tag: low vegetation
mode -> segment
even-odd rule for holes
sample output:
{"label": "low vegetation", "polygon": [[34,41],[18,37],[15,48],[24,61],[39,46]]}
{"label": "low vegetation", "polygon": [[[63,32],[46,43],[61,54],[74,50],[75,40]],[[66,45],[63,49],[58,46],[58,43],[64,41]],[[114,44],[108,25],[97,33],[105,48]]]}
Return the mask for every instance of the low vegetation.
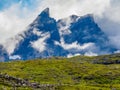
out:
{"label": "low vegetation", "polygon": [[44,59],[40,59],[24,61],[19,61],[1,62],[0,65],[0,90],[120,90],[120,54],[115,54],[113,55],[108,55],[92,57],[83,56],[79,56],[71,58],[65,58],[57,57]]}

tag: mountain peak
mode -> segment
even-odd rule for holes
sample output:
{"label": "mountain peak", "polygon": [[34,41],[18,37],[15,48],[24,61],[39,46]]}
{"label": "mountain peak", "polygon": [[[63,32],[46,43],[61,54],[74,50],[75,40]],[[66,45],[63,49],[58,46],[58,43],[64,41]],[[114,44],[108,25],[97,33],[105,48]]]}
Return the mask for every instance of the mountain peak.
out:
{"label": "mountain peak", "polygon": [[[88,14],[83,16],[72,15],[68,17],[61,19],[60,18],[57,22],[55,18],[50,17],[49,12],[49,8],[46,8],[37,17],[29,26],[23,33],[14,38],[14,40],[10,40],[11,43],[11,41],[15,43],[12,43],[12,44],[8,46],[8,42],[4,47],[0,46],[0,61],[3,61],[13,59],[21,59],[26,60],[30,59],[39,58],[54,57],[52,56],[59,57],[66,57],[72,55],[79,55],[77,54],[84,55],[88,55],[89,53],[95,55],[97,54],[98,55],[110,53],[116,51],[113,46],[109,43],[109,40],[105,33],[102,31],[94,20],[94,18],[92,14]],[[5,47],[5,51],[4,49]]]}
{"label": "mountain peak", "polygon": [[49,17],[49,8],[47,8],[43,10],[39,16],[42,16]]}
{"label": "mountain peak", "polygon": [[46,22],[46,19],[50,18],[49,13],[49,8],[47,8],[43,10],[37,17],[33,22],[33,23],[29,25],[34,26],[39,25],[39,23],[43,22],[41,23]]}
{"label": "mountain peak", "polygon": [[81,16],[81,19],[84,19],[82,18],[86,19],[91,19],[89,20],[94,21],[94,17],[93,14],[86,14],[88,15]]}

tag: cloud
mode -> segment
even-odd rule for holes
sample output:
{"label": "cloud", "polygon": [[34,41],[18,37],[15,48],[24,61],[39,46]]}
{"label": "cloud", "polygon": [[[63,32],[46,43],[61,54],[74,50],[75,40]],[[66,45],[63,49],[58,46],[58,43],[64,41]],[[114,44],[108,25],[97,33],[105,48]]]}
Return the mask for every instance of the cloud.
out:
{"label": "cloud", "polygon": [[9,56],[9,59],[15,60],[18,59],[18,60],[22,58],[18,55],[13,55],[15,56]]}
{"label": "cloud", "polygon": [[83,55],[88,56],[97,56],[99,54],[91,52],[89,52],[91,51],[87,52]]}
{"label": "cloud", "polygon": [[67,17],[73,14],[76,14],[81,16],[89,13],[93,13],[93,14],[101,16],[103,12],[104,12],[107,7],[109,7],[110,3],[110,0],[69,0],[69,2],[68,2],[65,0],[51,0],[53,1],[49,0],[43,0],[40,4],[40,8],[38,9],[49,7],[51,9],[50,14],[51,12],[51,16],[55,17],[57,19]]}
{"label": "cloud", "polygon": [[42,32],[38,31],[40,30],[36,28],[33,29],[33,34],[38,35],[36,36],[41,36]]}
{"label": "cloud", "polygon": [[29,24],[35,19],[36,13],[32,13],[33,10],[28,9],[30,8],[25,7],[21,8],[21,2],[17,3],[16,5],[16,3],[10,7],[5,9],[6,10],[0,11],[0,39],[1,37],[0,43],[2,43],[6,41],[6,39],[10,38],[11,37],[12,37],[20,32],[24,31]]}
{"label": "cloud", "polygon": [[44,52],[42,51],[46,50],[46,45],[45,40],[49,38],[50,37],[50,33],[49,32],[47,33],[43,33],[41,34],[41,38],[34,42],[31,42],[31,46],[40,52]]}
{"label": "cloud", "polygon": [[[21,33],[21,35],[16,35],[16,36],[6,40],[6,42],[2,43],[3,46],[3,45],[7,52],[8,52],[8,55],[11,55],[14,52],[14,50],[18,45],[20,41],[22,41],[24,38],[22,36],[25,36],[24,33]],[[21,36],[21,35],[23,35]]]}
{"label": "cloud", "polygon": [[[21,0],[21,2],[10,4],[13,5],[8,7],[10,8],[5,8],[4,10],[0,11],[0,36],[1,40],[0,43],[6,41],[6,39],[11,37],[15,35],[20,32],[24,31],[28,25],[32,22],[41,11],[47,7],[51,8],[50,9],[50,15],[58,20],[58,19],[67,17],[73,14],[75,14],[81,16],[87,14],[94,14],[96,22],[97,22],[102,29],[109,37],[111,41],[116,47],[120,48],[120,35],[119,37],[120,31],[120,17],[119,19],[120,11],[120,0],[68,0],[70,1],[62,0],[25,0]],[[9,2],[8,0],[6,1]]]}
{"label": "cloud", "polygon": [[104,12],[102,17],[98,17],[97,15],[96,20],[96,21],[103,31],[108,35],[111,42],[111,43],[119,49],[120,49],[119,45],[120,47],[120,35],[119,37],[120,33],[120,17],[119,19],[120,15],[120,0],[110,0],[110,4],[109,7],[106,8],[105,12]]}
{"label": "cloud", "polygon": [[69,54],[68,53],[67,58],[76,57],[74,56],[78,56],[82,55],[78,53],[76,54]]}
{"label": "cloud", "polygon": [[[120,33],[120,17],[119,19],[120,15],[120,0],[69,0],[69,2],[68,2],[65,0],[43,0],[40,4],[39,10],[41,11],[43,7],[44,8],[49,7],[50,9],[50,15],[55,18],[58,19],[67,17],[73,14],[75,14],[81,16],[88,14],[93,14],[95,18],[95,20],[103,31],[104,31],[106,35],[107,34],[110,40],[113,45],[120,49],[120,35],[119,37]],[[67,33],[69,31],[68,29]]]}
{"label": "cloud", "polygon": [[75,52],[78,51],[86,49],[90,48],[89,49],[92,47],[95,47],[94,43],[86,43],[82,45],[79,45],[77,41],[70,44],[65,43],[64,39],[62,38],[61,37],[61,42],[59,43],[60,42],[55,42],[55,44],[63,47],[64,49],[69,51],[70,50],[74,50]]}

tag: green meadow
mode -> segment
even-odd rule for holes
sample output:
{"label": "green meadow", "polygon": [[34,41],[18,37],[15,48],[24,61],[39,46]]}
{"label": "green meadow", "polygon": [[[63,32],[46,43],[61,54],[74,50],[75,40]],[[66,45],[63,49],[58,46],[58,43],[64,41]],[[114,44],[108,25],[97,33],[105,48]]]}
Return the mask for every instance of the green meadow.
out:
{"label": "green meadow", "polygon": [[41,85],[45,85],[47,84],[54,85],[54,88],[51,89],[47,87],[41,88],[35,88],[28,86],[14,86],[15,82],[14,81],[12,82],[8,80],[3,77],[0,77],[0,90],[120,90],[120,63],[119,65],[120,56],[119,54],[115,54],[113,55],[108,55],[92,57],[83,56],[79,56],[71,58],[54,57],[52,58],[43,59],[39,59],[23,61],[19,61],[1,62],[0,65],[0,73],[4,75],[4,74],[25,80],[27,80],[32,83],[33,82],[37,83]]}

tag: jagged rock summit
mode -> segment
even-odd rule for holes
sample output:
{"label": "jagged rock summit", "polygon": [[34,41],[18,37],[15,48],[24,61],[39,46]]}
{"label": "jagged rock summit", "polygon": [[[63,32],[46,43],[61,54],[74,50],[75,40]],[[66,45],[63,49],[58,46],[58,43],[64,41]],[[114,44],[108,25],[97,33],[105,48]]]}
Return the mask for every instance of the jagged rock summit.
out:
{"label": "jagged rock summit", "polygon": [[[81,17],[76,15],[71,15],[70,17],[62,19],[59,19],[57,22],[55,18],[50,17],[49,10],[49,8],[47,8],[41,12],[38,16],[28,27],[25,31],[8,40],[7,42],[12,42],[8,44],[10,45],[5,44],[1,47],[4,47],[5,56],[1,53],[0,54],[0,61],[5,60],[3,61],[7,61],[17,59],[25,60],[37,58],[44,58],[56,56],[68,57],[76,55],[98,55],[110,53],[113,53],[116,49],[111,45],[107,36],[100,28],[94,20],[94,19],[93,15],[89,14]],[[3,49],[0,49],[1,50],[0,52],[4,52],[3,51]],[[4,60],[3,58],[4,56]]]}

